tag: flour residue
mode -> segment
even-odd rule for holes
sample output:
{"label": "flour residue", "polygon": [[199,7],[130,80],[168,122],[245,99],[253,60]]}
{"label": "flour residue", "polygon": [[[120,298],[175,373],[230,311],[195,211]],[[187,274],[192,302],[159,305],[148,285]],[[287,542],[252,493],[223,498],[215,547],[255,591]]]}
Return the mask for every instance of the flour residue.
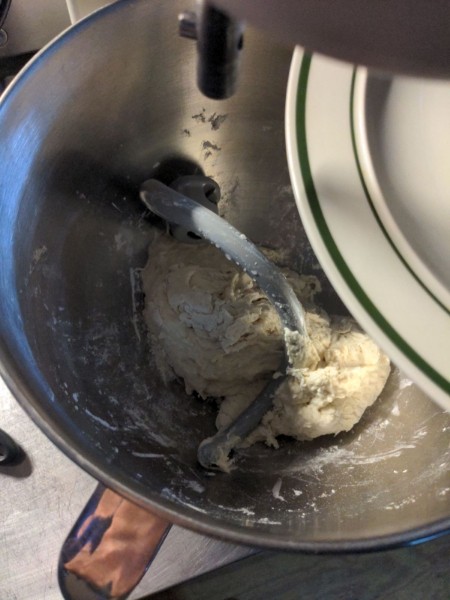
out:
{"label": "flour residue", "polygon": [[236,513],[240,513],[245,515],[248,516],[254,516],[255,512],[248,507],[243,507],[237,508],[226,506],[219,504],[218,503],[217,507],[228,512]]}
{"label": "flour residue", "polygon": [[96,422],[103,426],[103,427],[112,431],[118,431],[119,427],[113,425],[97,415],[93,414],[91,411],[86,408],[85,413],[92,419]]}
{"label": "flour residue", "polygon": [[262,517],[264,518],[260,518],[256,521],[258,524],[271,525],[282,525],[282,522],[269,519],[268,517]]}
{"label": "flour residue", "polygon": [[205,492],[205,487],[197,481],[193,480],[187,480],[186,483],[187,487],[191,489],[197,493],[201,494]]}
{"label": "flour residue", "polygon": [[335,472],[339,469],[343,470],[354,467],[371,465],[386,461],[393,458],[401,457],[402,451],[414,449],[415,445],[411,443],[400,443],[393,448],[385,451],[364,454],[362,448],[360,453],[357,448],[348,447],[344,447],[337,444],[330,447],[321,449],[311,456],[309,453],[302,461],[302,456],[299,452],[299,461],[292,466],[284,469],[283,473],[290,476],[297,474],[301,476],[310,474],[315,475],[321,475],[327,467],[331,467]]}
{"label": "flour residue", "polygon": [[35,249],[32,256],[32,264],[35,265],[43,258],[47,255],[48,250],[46,246],[42,245],[41,247]]}
{"label": "flour residue", "polygon": [[415,496],[410,496],[406,498],[399,502],[391,502],[387,504],[386,504],[385,508],[385,510],[398,510],[408,505],[417,503],[416,502],[416,500]]}
{"label": "flour residue", "polygon": [[131,454],[139,458],[154,458],[163,459],[166,457],[162,454],[152,453],[147,453],[132,451]]}
{"label": "flour residue", "polygon": [[141,342],[141,335],[139,329],[139,327],[141,308],[139,304],[139,299],[138,294],[141,295],[142,294],[141,283],[141,279],[140,275],[141,269],[134,269],[130,268],[129,273],[131,290],[132,320],[133,328],[137,338],[138,342]]}
{"label": "flour residue", "polygon": [[125,253],[127,257],[132,257],[135,251],[135,247],[134,236],[133,230],[128,228],[124,228],[114,235],[115,249],[116,251]]}

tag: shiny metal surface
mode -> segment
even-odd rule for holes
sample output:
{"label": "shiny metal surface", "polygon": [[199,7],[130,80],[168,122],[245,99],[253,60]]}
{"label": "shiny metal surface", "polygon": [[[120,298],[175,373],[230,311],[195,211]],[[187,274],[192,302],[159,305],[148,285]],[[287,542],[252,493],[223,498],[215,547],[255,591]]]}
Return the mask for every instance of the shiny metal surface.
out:
{"label": "shiny metal surface", "polygon": [[319,275],[325,288],[319,302],[331,311],[344,310],[322,275],[298,219],[290,187],[284,149],[283,110],[290,53],[251,31],[243,58],[241,86],[234,98],[220,103],[203,98],[195,87],[195,49],[178,37],[176,16],[186,3],[139,0],[114,4],[75,27],[37,58],[4,96],[0,108],[0,249],[3,259],[0,275],[0,340],[2,373],[26,410],[64,451],[97,478],[134,501],[175,522],[211,534],[255,545],[308,550],[370,549],[435,535],[449,528],[449,418],[395,371],[380,402],[367,412],[361,424],[349,434],[304,445],[283,440],[277,452],[259,445],[243,453],[233,474],[209,476],[196,463],[197,443],[213,430],[214,407],[183,395],[181,385],[166,390],[154,369],[140,313],[139,269],[144,265],[152,228],[142,215],[137,189],[145,179],[156,176],[165,181],[200,170],[217,180],[224,194],[221,212],[255,242],[282,249],[291,266]]}

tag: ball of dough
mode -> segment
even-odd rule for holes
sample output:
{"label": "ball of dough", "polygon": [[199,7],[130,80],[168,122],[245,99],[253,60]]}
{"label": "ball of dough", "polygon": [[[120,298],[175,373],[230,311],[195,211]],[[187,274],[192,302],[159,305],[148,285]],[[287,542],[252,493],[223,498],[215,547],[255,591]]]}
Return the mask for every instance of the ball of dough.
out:
{"label": "ball of dough", "polygon": [[[183,379],[187,394],[196,392],[203,398],[217,398],[220,402],[216,426],[221,429],[231,423],[263,388],[276,371],[284,351],[284,332],[275,309],[251,278],[226,259],[222,252],[208,244],[183,244],[165,235],[158,235],[149,250],[148,262],[142,274],[146,302],[144,315],[152,338],[152,347],[162,376],[167,380],[177,377]],[[273,409],[266,414],[261,424],[246,440],[246,445],[262,440],[277,447],[277,436],[286,435],[302,440],[349,430],[361,417],[365,409],[374,402],[382,390],[390,371],[389,360],[352,319],[344,318],[331,319],[318,308],[306,312],[306,324],[310,340],[305,354],[294,359],[288,378],[280,387],[275,398]],[[283,270],[301,303],[310,303],[320,287],[316,278]]]}

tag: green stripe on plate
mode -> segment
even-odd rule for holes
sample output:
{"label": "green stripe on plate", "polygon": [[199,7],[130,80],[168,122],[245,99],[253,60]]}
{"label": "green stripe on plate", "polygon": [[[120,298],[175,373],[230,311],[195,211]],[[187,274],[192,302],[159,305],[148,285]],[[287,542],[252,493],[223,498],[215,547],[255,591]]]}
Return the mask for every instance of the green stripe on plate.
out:
{"label": "green stripe on plate", "polygon": [[387,231],[377,211],[365,180],[359,157],[356,139],[354,117],[354,99],[356,72],[356,68],[354,68],[352,78],[350,96],[350,123],[352,146],[356,165],[361,184],[367,201],[374,217],[381,231],[391,247],[410,274],[437,305],[448,315],[450,315],[449,309],[440,301],[415,272],[401,253]]}
{"label": "green stripe on plate", "polygon": [[306,134],[306,102],[309,74],[313,56],[305,54],[302,60],[299,78],[296,107],[296,128],[299,164],[307,199],[317,228],[332,260],[348,286],[361,305],[385,334],[408,359],[442,390],[450,395],[450,382],[439,373],[429,364],[408,344],[379,311],[364,291],[358,282],[342,256],[332,236],[320,206],[310,167]]}

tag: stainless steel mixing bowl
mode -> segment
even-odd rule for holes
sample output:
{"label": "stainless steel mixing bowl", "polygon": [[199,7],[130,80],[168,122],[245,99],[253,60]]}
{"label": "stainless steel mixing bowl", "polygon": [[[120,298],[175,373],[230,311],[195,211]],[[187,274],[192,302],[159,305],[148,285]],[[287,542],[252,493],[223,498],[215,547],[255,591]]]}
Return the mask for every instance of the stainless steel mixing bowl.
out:
{"label": "stainless steel mixing bowl", "polygon": [[180,384],[166,389],[155,370],[141,317],[142,296],[138,278],[153,230],[138,199],[139,184],[152,175],[168,182],[177,175],[202,171],[221,185],[223,214],[254,241],[285,250],[286,261],[296,268],[320,276],[325,290],[318,301],[333,313],[345,310],[325,279],[305,237],[292,197],[284,149],[284,99],[291,52],[250,31],[246,35],[241,86],[233,99],[217,102],[202,97],[195,87],[195,45],[177,35],[177,12],[187,8],[185,1],[135,0],[115,3],[71,29],[37,56],[4,96],[0,108],[0,349],[3,376],[28,413],[66,454],[113,489],[177,523],[207,533],[250,544],[311,551],[371,549],[429,537],[450,529],[449,418],[395,369],[381,398],[351,433],[304,444],[284,439],[277,451],[259,445],[242,452],[231,475],[206,473],[196,462],[197,443],[214,430],[215,405],[185,395]]}

